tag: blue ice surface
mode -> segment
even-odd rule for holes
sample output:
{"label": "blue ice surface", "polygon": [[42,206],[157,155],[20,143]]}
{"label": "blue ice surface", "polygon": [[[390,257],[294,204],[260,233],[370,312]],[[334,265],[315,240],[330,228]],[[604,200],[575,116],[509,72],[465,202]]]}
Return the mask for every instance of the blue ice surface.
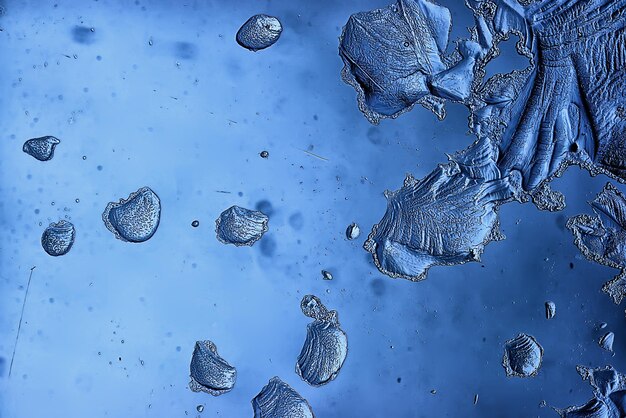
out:
{"label": "blue ice surface", "polygon": [[[490,244],[479,263],[433,269],[422,283],[391,279],[378,272],[361,245],[387,206],[381,191],[397,188],[408,171],[420,179],[448,155],[468,145],[466,108],[451,104],[442,123],[422,108],[377,126],[370,125],[355,106],[354,90],[341,81],[336,39],[350,14],[388,5],[388,0],[239,2],[4,1],[0,22],[4,61],[0,74],[2,137],[0,149],[0,345],[0,417],[196,417],[196,405],[205,405],[201,417],[253,416],[250,401],[273,376],[278,376],[307,400],[318,417],[554,417],[552,409],[538,407],[542,400],[559,407],[587,402],[590,388],[577,374],[575,365],[612,366],[625,371],[624,312],[599,290],[616,270],[584,260],[564,225],[570,216],[590,211],[587,206],[607,181],[572,167],[552,185],[568,198],[563,212],[543,213],[531,205],[507,204],[499,212],[506,240]],[[321,389],[308,386],[293,371],[309,319],[300,314],[300,299],[308,293],[321,295],[325,303],[341,313],[341,325],[350,338],[350,351],[339,377]],[[125,245],[104,228],[100,215],[106,203],[146,184],[158,191],[163,209],[158,234],[141,245]],[[212,340],[239,371],[234,391],[217,398],[188,390],[190,356],[196,340]],[[271,206],[270,231],[253,248],[224,246],[215,239],[214,220],[226,206],[266,207]],[[506,378],[501,363],[504,342],[521,332],[535,336],[545,350],[539,376],[529,379]],[[277,44],[255,54],[240,47],[234,37],[241,24],[258,12],[280,17],[284,30]],[[39,240],[47,224],[66,218],[77,227],[74,248],[62,257],[48,257]],[[43,164],[21,151],[25,140],[49,134],[63,140],[53,159]],[[453,12],[453,40],[472,19],[461,1],[440,1]],[[31,267],[35,265],[10,378],[9,369]],[[615,331],[615,357],[597,347],[597,339],[606,331]],[[364,233],[353,242],[345,239],[346,226],[357,221]],[[554,300],[558,315],[548,322],[544,316],[544,301]],[[497,60],[496,72],[508,72],[507,60]],[[333,271],[334,281],[322,281],[321,270]],[[300,212],[299,230],[288,220]],[[269,150],[269,159],[259,158],[261,150]],[[601,321],[609,324],[606,330],[595,329]]]}

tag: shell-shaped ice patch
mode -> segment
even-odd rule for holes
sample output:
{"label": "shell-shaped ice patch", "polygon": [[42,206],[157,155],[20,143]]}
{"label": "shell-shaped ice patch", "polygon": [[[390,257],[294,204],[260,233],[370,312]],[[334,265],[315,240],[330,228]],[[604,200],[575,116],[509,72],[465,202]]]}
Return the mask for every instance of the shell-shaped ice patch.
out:
{"label": "shell-shaped ice patch", "polygon": [[191,380],[189,384],[190,389],[195,392],[205,392],[217,396],[230,391],[234,386],[236,379],[236,369],[218,355],[217,348],[213,342],[209,341],[197,341],[195,346],[190,365],[190,376]]}
{"label": "shell-shaped ice patch", "polygon": [[528,377],[533,377],[537,374],[542,362],[543,353],[543,349],[539,344],[534,337],[526,334],[521,334],[510,340],[506,341],[502,364],[506,371],[507,376]]}
{"label": "shell-shaped ice patch", "polygon": [[339,328],[339,324],[334,322],[317,320],[312,323],[308,324],[306,339],[297,360],[296,369],[297,374],[305,381],[313,386],[321,386],[326,384],[335,379],[344,363],[347,355],[347,337],[344,331]]}
{"label": "shell-shaped ice patch", "polygon": [[287,384],[277,377],[273,377],[269,382],[252,401],[254,413],[254,418],[314,418],[313,412],[307,401],[299,394]]}
{"label": "shell-shaped ice patch", "polygon": [[44,231],[41,238],[41,244],[46,253],[52,256],[61,256],[67,254],[73,246],[76,234],[74,225],[66,220],[60,220],[59,222],[50,224]]}
{"label": "shell-shaped ice patch", "polygon": [[490,241],[502,239],[497,214],[498,206],[516,196],[519,188],[519,177],[512,175],[503,179],[495,163],[498,151],[486,140],[479,140],[465,150],[450,157],[451,162],[441,165],[420,181],[408,175],[402,188],[394,192],[387,192],[387,210],[382,220],[374,227],[363,247],[372,254],[379,271],[392,277],[400,277],[416,281],[424,279],[430,266],[459,264],[479,260],[485,245]]}
{"label": "shell-shaped ice patch", "polygon": [[102,215],[102,218],[107,228],[119,239],[123,241],[138,243],[143,242],[151,238],[157,230],[160,219],[161,207],[159,197],[148,187],[143,187],[135,192],[131,193],[127,199],[122,199],[118,202],[110,202],[106,207]]}
{"label": "shell-shaped ice patch", "polygon": [[339,53],[344,63],[342,79],[356,90],[359,108],[371,123],[377,124],[383,118],[394,118],[410,110],[417,102],[435,112],[442,119],[444,115],[443,100],[431,94],[432,88],[428,86],[429,79],[435,74],[444,72],[448,67],[445,53],[451,28],[451,15],[448,9],[427,0],[401,0],[384,8],[353,14],[344,27],[340,39]]}
{"label": "shell-shaped ice patch", "polygon": [[216,221],[216,229],[217,239],[224,244],[232,244],[238,246],[251,246],[259,240],[268,229],[268,216],[261,212],[247,209],[237,206],[233,206],[221,213],[219,217]]}
{"label": "shell-shaped ice patch", "polygon": [[47,161],[53,158],[55,147],[61,142],[58,138],[51,136],[45,136],[43,137],[35,138],[27,140],[23,145],[23,151],[28,154],[40,161]]}
{"label": "shell-shaped ice patch", "polygon": [[278,18],[262,14],[258,14],[253,16],[244,23],[238,31],[236,35],[236,40],[238,44],[247,49],[255,52],[269,47],[279,40],[282,30],[282,25]]}

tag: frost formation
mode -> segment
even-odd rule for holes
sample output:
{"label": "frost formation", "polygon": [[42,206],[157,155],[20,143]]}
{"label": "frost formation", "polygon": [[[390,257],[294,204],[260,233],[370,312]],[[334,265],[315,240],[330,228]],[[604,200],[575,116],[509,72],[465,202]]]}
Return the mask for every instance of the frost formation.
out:
{"label": "frost formation", "polygon": [[[365,244],[382,273],[417,281],[425,278],[430,266],[459,264],[478,260],[486,244],[505,237],[498,230],[498,207],[510,201],[532,202],[541,210],[557,211],[565,208],[565,198],[560,192],[551,190],[548,183],[571,165],[583,167],[593,175],[603,173],[622,182],[626,180],[626,103],[623,86],[626,79],[626,0],[465,0],[476,21],[468,39],[458,40],[454,52],[446,54],[452,22],[449,10],[429,0],[399,0],[388,7],[352,15],[344,27],[338,51],[344,63],[342,78],[356,90],[359,109],[374,124],[385,118],[395,118],[419,104],[431,110],[441,119],[445,116],[445,103],[449,101],[465,105],[470,112],[469,127],[476,138],[475,142],[419,181],[408,176],[400,190],[386,193],[388,207],[383,219],[374,227]],[[499,54],[498,44],[512,36],[517,36],[516,51],[528,59],[528,68],[486,78],[485,66]],[[621,278],[614,285],[623,286]]]}

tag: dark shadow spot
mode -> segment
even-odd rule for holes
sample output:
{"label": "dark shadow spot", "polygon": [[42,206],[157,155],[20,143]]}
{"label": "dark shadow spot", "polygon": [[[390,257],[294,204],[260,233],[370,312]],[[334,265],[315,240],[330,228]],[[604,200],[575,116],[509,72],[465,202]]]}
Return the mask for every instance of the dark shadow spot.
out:
{"label": "dark shadow spot", "polygon": [[371,281],[370,285],[371,289],[376,296],[382,296],[385,292],[385,284],[383,280],[383,279],[378,278]]}
{"label": "dark shadow spot", "polygon": [[275,253],[277,245],[273,237],[271,236],[267,236],[267,235],[262,238],[259,243],[260,249],[262,255],[268,257],[272,257]]}
{"label": "dark shadow spot", "polygon": [[72,30],[72,37],[75,42],[81,44],[87,45],[91,44],[95,42],[95,32],[91,30],[92,29],[87,27],[81,26],[75,26]]}
{"label": "dark shadow spot", "polygon": [[273,207],[270,201],[266,200],[261,200],[256,203],[255,208],[256,210],[260,211],[266,215],[269,216],[273,215],[274,211]]}
{"label": "dark shadow spot", "polygon": [[290,226],[296,230],[301,230],[304,222],[302,214],[300,212],[296,212],[289,217],[289,222]]}
{"label": "dark shadow spot", "polygon": [[197,48],[194,44],[186,42],[175,42],[175,56],[180,59],[190,60],[195,58],[197,54]]}
{"label": "dark shadow spot", "polygon": [[377,127],[373,126],[368,129],[367,133],[367,137],[370,142],[375,145],[380,145],[383,141],[383,136],[381,130]]}

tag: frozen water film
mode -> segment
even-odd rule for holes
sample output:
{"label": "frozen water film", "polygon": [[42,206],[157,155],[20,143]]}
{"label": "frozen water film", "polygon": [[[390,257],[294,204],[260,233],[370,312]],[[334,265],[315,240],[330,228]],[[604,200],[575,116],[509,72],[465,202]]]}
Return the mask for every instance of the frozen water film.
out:
{"label": "frozen water film", "polygon": [[272,417],[433,417],[496,418],[626,416],[624,379],[626,344],[623,299],[626,157],[625,45],[626,0],[392,0],[308,1],[0,0],[1,90],[0,197],[0,418],[61,417]]}

